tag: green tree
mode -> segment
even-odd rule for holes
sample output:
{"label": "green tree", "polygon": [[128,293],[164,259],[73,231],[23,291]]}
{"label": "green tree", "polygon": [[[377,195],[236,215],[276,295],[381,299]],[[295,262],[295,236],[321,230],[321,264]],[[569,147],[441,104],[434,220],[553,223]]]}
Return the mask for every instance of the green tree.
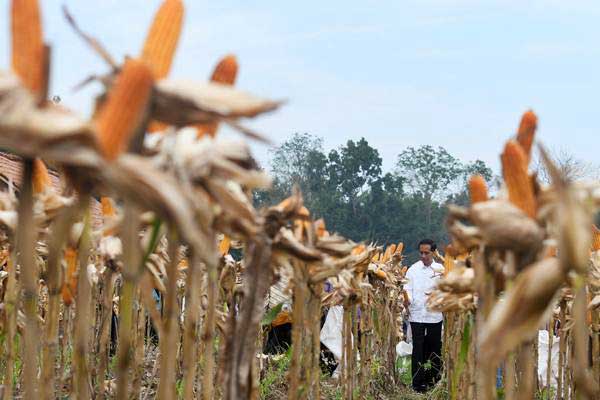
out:
{"label": "green tree", "polygon": [[460,161],[450,154],[442,147],[435,148],[429,145],[425,145],[417,148],[409,147],[399,154],[396,167],[396,173],[406,178],[408,186],[412,189],[412,194],[418,194],[423,197],[425,208],[425,221],[427,228],[427,232],[432,232],[432,223],[433,201],[440,200],[449,194],[449,188],[454,181],[463,174],[464,168]]}

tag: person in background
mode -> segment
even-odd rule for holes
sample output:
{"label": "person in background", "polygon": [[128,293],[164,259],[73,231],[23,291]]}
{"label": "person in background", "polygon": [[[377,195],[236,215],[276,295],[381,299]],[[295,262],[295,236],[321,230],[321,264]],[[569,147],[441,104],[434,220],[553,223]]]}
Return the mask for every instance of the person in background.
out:
{"label": "person in background", "polygon": [[429,295],[443,272],[443,265],[434,262],[433,255],[436,250],[436,244],[430,239],[423,239],[419,243],[420,260],[412,265],[407,271],[406,276],[408,282],[405,286],[405,302],[408,307],[413,346],[412,357],[412,385],[414,390],[418,392],[424,392],[436,384],[441,374],[441,334],[443,317],[441,312],[433,312],[427,309],[426,304]]}

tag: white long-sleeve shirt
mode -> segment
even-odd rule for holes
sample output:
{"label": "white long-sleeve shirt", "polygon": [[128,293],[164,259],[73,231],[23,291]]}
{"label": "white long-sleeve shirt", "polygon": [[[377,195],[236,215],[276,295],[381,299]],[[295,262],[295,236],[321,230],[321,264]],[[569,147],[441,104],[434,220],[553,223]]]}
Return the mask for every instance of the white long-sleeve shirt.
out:
{"label": "white long-sleeve shirt", "polygon": [[410,299],[409,314],[409,322],[432,323],[437,323],[443,320],[442,312],[434,312],[427,309],[426,305],[427,299],[442,274],[444,269],[441,264],[434,262],[429,266],[425,266],[422,261],[418,261],[407,270],[406,277],[408,282],[404,287],[408,294]]}

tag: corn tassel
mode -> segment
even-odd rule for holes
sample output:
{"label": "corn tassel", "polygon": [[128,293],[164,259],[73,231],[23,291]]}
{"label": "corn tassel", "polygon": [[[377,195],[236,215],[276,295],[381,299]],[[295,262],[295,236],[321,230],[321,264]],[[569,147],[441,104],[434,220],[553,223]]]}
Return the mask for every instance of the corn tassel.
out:
{"label": "corn tassel", "polygon": [[144,45],[141,58],[151,66],[155,78],[160,79],[165,78],[169,73],[178,43],[182,27],[184,14],[184,6],[182,0],[165,0],[158,10],[148,33]]}
{"label": "corn tassel", "polygon": [[474,175],[470,177],[468,185],[469,187],[469,193],[472,204],[479,202],[483,202],[488,200],[488,196],[487,187],[486,183],[484,179],[481,175]]}
{"label": "corn tassel", "polygon": [[[212,82],[220,83],[226,85],[234,85],[237,77],[237,73],[239,68],[236,57],[233,55],[227,55],[216,66],[211,77]],[[218,128],[218,122],[214,122],[194,125],[198,132],[198,137],[202,137],[206,135],[213,137],[215,136]]]}
{"label": "corn tassel", "polygon": [[47,85],[46,60],[47,54],[43,39],[40,10],[37,0],[13,0],[11,10],[12,52],[12,67],[17,76],[21,79],[23,85],[37,96],[43,96]]}
{"label": "corn tassel", "polygon": [[125,64],[109,94],[105,103],[99,113],[96,123],[101,148],[105,156],[109,159],[114,159],[121,153],[126,150],[132,138],[140,127],[146,115],[152,90],[153,82],[152,72],[146,63],[138,60],[130,59]]}
{"label": "corn tassel", "polygon": [[536,203],[527,168],[528,162],[526,155],[520,145],[513,140],[509,140],[506,145],[501,157],[504,179],[508,190],[509,200],[529,216],[535,219],[536,211]]}
{"label": "corn tassel", "polygon": [[518,130],[517,135],[517,141],[521,146],[527,157],[528,163],[531,158],[531,151],[533,143],[535,133],[537,126],[537,116],[532,112],[534,111],[529,110],[523,114]]}
{"label": "corn tassel", "polygon": [[46,166],[42,160],[38,158],[34,159],[33,176],[33,190],[35,194],[39,194],[43,192],[51,187],[51,179],[48,171]]}
{"label": "corn tassel", "polygon": [[69,247],[64,250],[64,258],[67,266],[66,271],[65,280],[62,287],[61,293],[64,303],[68,306],[72,303],[74,298],[76,294],[77,284],[77,272],[76,274],[77,266],[77,259],[78,257],[76,249]]}

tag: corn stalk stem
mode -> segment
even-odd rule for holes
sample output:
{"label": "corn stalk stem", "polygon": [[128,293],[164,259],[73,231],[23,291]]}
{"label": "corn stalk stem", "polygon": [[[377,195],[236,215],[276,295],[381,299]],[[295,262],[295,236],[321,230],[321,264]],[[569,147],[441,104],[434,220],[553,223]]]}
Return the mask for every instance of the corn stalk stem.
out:
{"label": "corn stalk stem", "polygon": [[[202,346],[204,350],[204,364],[202,380],[202,400],[212,400],[214,391],[214,364],[215,366],[213,343],[215,330],[216,308],[218,278],[216,268],[207,268],[207,308],[203,326],[202,339]],[[236,320],[234,311],[232,309],[232,319]],[[233,355],[227,355],[228,358]]]}
{"label": "corn stalk stem", "polygon": [[290,366],[290,381],[288,400],[297,400],[301,394],[299,392],[301,388],[301,366],[304,349],[303,342],[304,337],[303,332],[303,327],[305,323],[305,318],[304,311],[307,294],[306,284],[302,278],[302,272],[298,271],[303,266],[299,266],[295,271],[296,281],[294,285],[292,316],[292,354]]}
{"label": "corn stalk stem", "polygon": [[112,315],[113,311],[113,296],[115,275],[112,266],[107,266],[104,275],[104,284],[102,292],[102,300],[100,329],[99,350],[99,365],[97,371],[97,379],[99,383],[98,396],[98,400],[103,400],[106,394],[104,382],[108,366],[109,348],[109,341]]}
{"label": "corn stalk stem", "polygon": [[586,292],[586,286],[581,282],[576,290],[573,308],[573,316],[574,320],[573,333],[574,338],[573,361],[575,365],[573,369],[574,379],[574,383],[577,389],[577,396],[582,399],[597,399],[600,395],[600,391],[595,377],[591,376],[589,368],[588,359],[589,328],[586,323],[587,309],[586,301],[587,297]]}
{"label": "corn stalk stem", "polygon": [[17,299],[19,290],[16,272],[15,254],[11,251],[7,263],[8,274],[7,291],[5,295],[7,330],[8,337],[6,341],[8,348],[6,364],[6,369],[4,379],[5,395],[7,399],[13,398],[13,393],[14,389],[13,384],[14,368],[17,349],[15,345],[17,329],[17,320],[18,304]]}
{"label": "corn stalk stem", "polygon": [[45,398],[49,400],[55,398],[55,380],[56,354],[58,346],[59,323],[60,301],[60,293],[62,278],[62,269],[60,264],[63,246],[66,240],[69,230],[75,219],[77,212],[77,207],[70,207],[63,211],[54,224],[49,245],[49,252],[47,266],[46,280],[48,288],[48,310],[45,318],[46,322],[44,333],[44,345],[42,351],[41,365],[42,375],[42,384],[45,389],[43,394]]}
{"label": "corn stalk stem", "polygon": [[193,398],[193,393],[196,371],[196,347],[195,345],[199,311],[199,296],[197,292],[199,285],[199,270],[200,266],[196,260],[194,255],[188,271],[188,276],[186,298],[186,308],[185,325],[183,339],[183,360],[184,382],[184,398],[189,399]]}
{"label": "corn stalk stem", "polygon": [[125,204],[124,211],[123,250],[124,248],[122,273],[123,281],[119,302],[118,362],[117,379],[117,391],[116,398],[120,400],[124,400],[128,397],[129,385],[129,369],[132,363],[133,357],[133,317],[134,299],[137,281],[140,274],[140,259],[138,231],[139,212],[135,206],[129,203]]}
{"label": "corn stalk stem", "polygon": [[33,195],[32,190],[33,160],[25,159],[23,167],[22,185],[18,208],[18,226],[16,242],[17,248],[17,258],[20,269],[20,278],[22,282],[22,291],[23,305],[26,319],[24,347],[24,399],[36,399],[38,395],[38,375],[37,360],[39,337],[39,331],[37,310],[38,304],[38,283],[39,273],[34,259],[36,235],[33,214]]}
{"label": "corn stalk stem", "polygon": [[167,400],[175,398],[175,380],[177,349],[177,341],[179,337],[179,325],[177,319],[177,294],[178,264],[179,260],[177,252],[178,247],[175,232],[172,231],[169,238],[169,249],[170,263],[168,273],[167,287],[164,312],[164,336],[160,338],[160,347],[161,359],[160,378],[158,392],[158,398]]}
{"label": "corn stalk stem", "polygon": [[138,285],[136,289],[135,298],[135,332],[136,332],[134,345],[135,351],[133,367],[134,372],[134,376],[132,384],[132,392],[131,397],[135,399],[139,399],[142,385],[142,381],[144,374],[144,365],[145,343],[144,337],[145,333],[145,311],[141,301],[140,285]]}
{"label": "corn stalk stem", "polygon": [[90,315],[91,307],[91,287],[90,282],[87,276],[87,268],[91,245],[91,217],[89,207],[89,195],[81,193],[80,205],[81,209],[84,213],[84,226],[80,240],[78,255],[79,268],[78,273],[76,301],[76,311],[74,331],[75,344],[74,349],[75,383],[75,392],[78,398],[91,398],[90,388],[91,384],[90,370],[88,360],[88,353],[91,329]]}
{"label": "corn stalk stem", "polygon": [[244,272],[244,280],[246,284],[243,289],[243,297],[240,306],[240,311],[233,324],[234,331],[229,332],[227,347],[228,356],[224,367],[225,373],[225,389],[224,398],[228,400],[239,399],[255,399],[258,395],[258,390],[254,372],[256,361],[256,339],[258,335],[261,319],[264,312],[264,302],[270,285],[272,272],[271,267],[271,239],[265,235],[259,235],[251,240],[247,246],[246,259],[246,268]]}

